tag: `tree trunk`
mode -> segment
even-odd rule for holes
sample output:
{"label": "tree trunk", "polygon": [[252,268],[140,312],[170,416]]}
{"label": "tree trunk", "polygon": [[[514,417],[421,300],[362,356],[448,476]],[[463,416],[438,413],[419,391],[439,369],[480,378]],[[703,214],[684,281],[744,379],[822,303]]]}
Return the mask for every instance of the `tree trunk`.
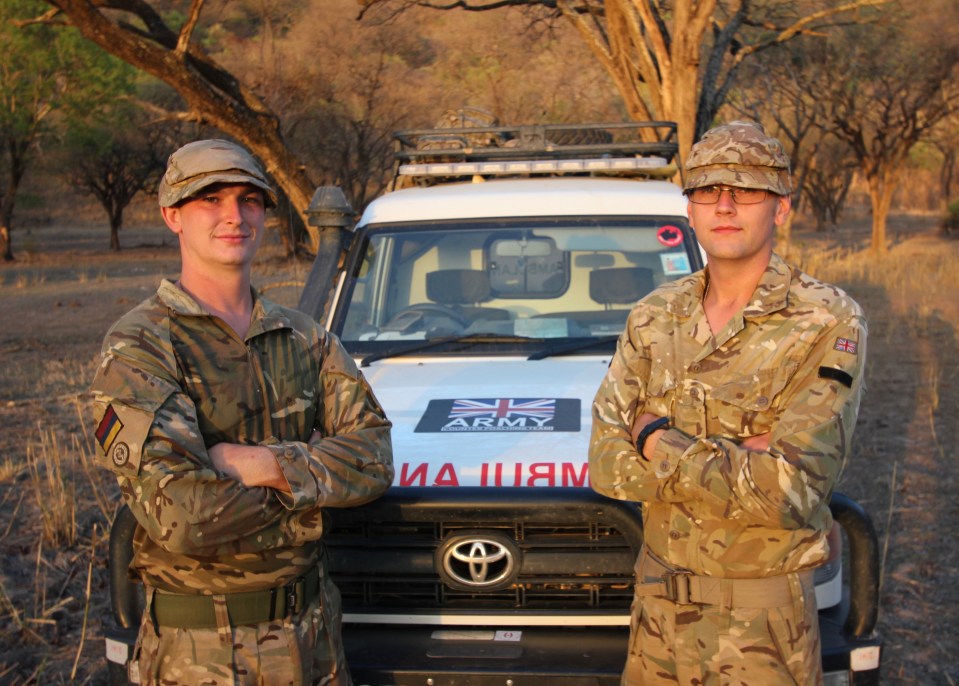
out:
{"label": "tree trunk", "polygon": [[117,212],[111,212],[109,220],[110,226],[110,249],[116,251],[120,251],[119,232],[122,226],[122,211]]}
{"label": "tree trunk", "polygon": [[681,73],[677,81],[669,111],[664,113],[664,118],[676,122],[680,156],[680,160],[686,160],[697,136],[697,112],[696,75],[698,64],[683,64],[684,68],[675,70]]}
{"label": "tree trunk", "polygon": [[3,196],[0,200],[0,252],[4,261],[9,262],[14,261],[14,257],[12,251],[12,218],[17,186],[12,178],[8,180],[7,188],[4,191]]}
{"label": "tree trunk", "polygon": [[949,212],[949,205],[952,200],[952,186],[953,176],[956,160],[956,150],[951,148],[942,150],[944,158],[940,170],[940,214],[944,217],[948,216]]}
{"label": "tree trunk", "polygon": [[791,239],[792,235],[792,227],[795,215],[795,212],[790,212],[781,226],[777,228],[776,246],[776,250],[783,258],[788,258],[792,247]]}
{"label": "tree trunk", "polygon": [[691,148],[697,138],[697,113],[699,104],[700,70],[703,48],[703,39],[716,5],[715,0],[700,2],[683,1],[675,3],[673,24],[668,69],[668,77],[664,77],[664,109],[662,118],[676,122],[681,161],[687,159]]}
{"label": "tree trunk", "polygon": [[887,235],[887,221],[895,185],[895,172],[879,169],[867,178],[872,211],[872,227],[871,242],[873,251],[883,257],[888,254]]}
{"label": "tree trunk", "polygon": [[3,195],[0,199],[0,252],[2,252],[3,260],[8,262],[14,260],[12,249],[12,221],[18,187],[23,174],[24,165],[20,156],[13,155],[10,172],[6,186],[3,190]]}
{"label": "tree trunk", "polygon": [[0,250],[2,253],[4,261],[13,261],[11,234],[9,224],[4,222],[0,224]]}
{"label": "tree trunk", "polygon": [[[649,9],[646,0],[607,0],[603,7],[605,23],[594,21],[595,17],[580,13],[574,3],[562,2],[558,4],[565,18],[570,21],[615,84],[630,118],[636,121],[659,120],[676,122],[680,155],[680,159],[684,159],[695,138],[701,41],[716,1],[698,2],[679,0],[674,3],[672,25],[684,27],[670,35],[667,26],[656,18],[660,11]],[[643,135],[654,136],[654,131],[642,131]]]}

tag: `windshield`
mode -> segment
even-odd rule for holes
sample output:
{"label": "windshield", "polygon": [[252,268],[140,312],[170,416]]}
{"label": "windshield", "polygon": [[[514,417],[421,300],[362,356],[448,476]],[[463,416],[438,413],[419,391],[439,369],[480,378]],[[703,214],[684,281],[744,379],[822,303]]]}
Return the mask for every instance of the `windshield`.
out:
{"label": "windshield", "polygon": [[[350,352],[380,354],[424,349],[411,342],[450,339],[450,350],[462,351],[464,345],[452,346],[452,340],[468,336],[471,353],[487,339],[489,350],[528,351],[546,346],[596,354],[595,343],[611,346],[610,339],[622,332],[631,306],[657,286],[690,273],[701,266],[686,221],[682,217],[593,218],[578,220],[526,220],[466,223],[374,227],[359,236],[352,269],[354,276],[344,294],[345,307],[338,307],[333,326]],[[439,345],[429,347],[430,353],[445,349]]]}

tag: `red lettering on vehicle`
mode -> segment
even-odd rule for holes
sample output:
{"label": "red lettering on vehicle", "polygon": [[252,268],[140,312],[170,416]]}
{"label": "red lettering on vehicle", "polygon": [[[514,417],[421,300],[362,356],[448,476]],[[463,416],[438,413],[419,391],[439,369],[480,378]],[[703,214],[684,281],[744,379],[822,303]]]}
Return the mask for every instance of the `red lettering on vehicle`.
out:
{"label": "red lettering on vehicle", "polygon": [[579,474],[576,473],[576,464],[567,462],[562,464],[562,482],[564,486],[575,486],[582,487],[587,485],[588,475],[588,463],[584,463],[579,466]]}
{"label": "red lettering on vehicle", "polygon": [[[512,486],[516,487],[521,485],[522,481],[522,473],[523,465],[518,463],[513,465],[514,469],[514,476]],[[496,463],[495,468],[495,486],[504,486],[502,480],[503,464],[499,463]]]}
{"label": "red lettering on vehicle", "polygon": [[452,464],[450,463],[445,463],[440,469],[433,484],[435,486],[459,486],[458,478]]}
{"label": "red lettering on vehicle", "polygon": [[547,480],[547,486],[551,487],[555,487],[555,464],[551,463],[534,463],[529,466],[529,471],[530,475],[527,481],[527,486],[535,486],[537,480],[543,479]]}
{"label": "red lettering on vehicle", "polygon": [[[484,487],[582,487],[589,485],[588,463],[567,462],[560,463],[540,462],[528,464],[518,463],[485,463],[479,464],[479,486]],[[398,486],[426,486],[430,479],[432,486],[449,487],[461,486],[460,477],[464,475],[457,472],[457,466],[452,462],[443,463],[438,468],[424,461],[418,464],[403,463],[399,471]],[[472,483],[476,473],[467,468],[466,486]],[[435,471],[435,476],[431,479],[430,475]]]}
{"label": "red lettering on vehicle", "polygon": [[[410,475],[409,471],[410,463],[404,463],[401,469],[399,486],[415,486],[413,485],[425,486],[427,477],[428,463],[422,463],[415,468]],[[418,479],[419,483],[414,483]]]}

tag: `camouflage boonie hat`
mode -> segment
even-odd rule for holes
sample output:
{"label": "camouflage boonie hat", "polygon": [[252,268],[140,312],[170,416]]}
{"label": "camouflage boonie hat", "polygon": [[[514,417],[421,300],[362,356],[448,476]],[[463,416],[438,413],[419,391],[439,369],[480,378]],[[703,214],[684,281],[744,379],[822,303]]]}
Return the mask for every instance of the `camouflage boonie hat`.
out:
{"label": "camouflage boonie hat", "polygon": [[196,141],[185,145],[170,155],[165,173],[160,183],[158,193],[160,207],[169,207],[193,196],[204,188],[217,183],[238,184],[251,184],[263,190],[266,207],[275,207],[277,198],[260,165],[250,153],[239,145],[225,140],[211,139]]}
{"label": "camouflage boonie hat", "polygon": [[765,189],[780,195],[788,195],[791,189],[789,160],[779,140],[766,135],[762,126],[754,122],[736,120],[707,131],[698,143],[693,145],[685,166],[685,177],[684,190],[710,185],[727,185],[735,187]]}

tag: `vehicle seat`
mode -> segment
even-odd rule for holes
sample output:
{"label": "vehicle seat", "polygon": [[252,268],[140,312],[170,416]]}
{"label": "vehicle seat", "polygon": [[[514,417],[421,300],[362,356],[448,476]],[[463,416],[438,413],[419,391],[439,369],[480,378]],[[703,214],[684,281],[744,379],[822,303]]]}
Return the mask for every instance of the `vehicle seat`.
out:
{"label": "vehicle seat", "polygon": [[641,267],[623,267],[594,270],[589,275],[589,293],[592,300],[603,305],[606,310],[610,310],[610,305],[632,305],[655,288],[653,273],[652,269]]}
{"label": "vehicle seat", "polygon": [[454,308],[471,321],[485,320],[502,321],[512,319],[508,309],[483,307],[479,304],[490,299],[491,293],[490,279],[484,270],[458,269],[448,269],[429,272],[426,276],[426,286],[427,296],[431,301]]}
{"label": "vehicle seat", "polygon": [[604,306],[602,310],[560,312],[540,315],[536,317],[563,317],[591,330],[596,329],[600,331],[624,327],[631,308],[612,309],[610,305],[632,305],[655,288],[653,270],[642,267],[617,268],[597,269],[589,272],[589,295],[592,300]]}

